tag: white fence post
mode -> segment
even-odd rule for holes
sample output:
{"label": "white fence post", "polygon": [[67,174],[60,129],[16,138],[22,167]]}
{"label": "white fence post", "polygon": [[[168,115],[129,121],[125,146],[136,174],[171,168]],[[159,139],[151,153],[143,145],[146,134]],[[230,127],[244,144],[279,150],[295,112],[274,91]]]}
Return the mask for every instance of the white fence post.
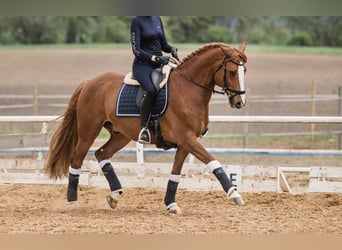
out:
{"label": "white fence post", "polygon": [[143,178],[144,176],[144,159],[143,144],[137,142],[136,145],[136,149],[137,167],[137,172],[138,178]]}

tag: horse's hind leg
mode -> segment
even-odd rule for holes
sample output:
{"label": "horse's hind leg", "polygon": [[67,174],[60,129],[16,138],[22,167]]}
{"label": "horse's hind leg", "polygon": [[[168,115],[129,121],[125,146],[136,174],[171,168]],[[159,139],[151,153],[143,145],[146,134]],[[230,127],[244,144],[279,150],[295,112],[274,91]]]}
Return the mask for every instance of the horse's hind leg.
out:
{"label": "horse's hind leg", "polygon": [[67,193],[67,201],[72,204],[77,202],[77,193],[79,178],[81,172],[81,168],[83,161],[87,154],[89,149],[95,140],[101,129],[101,124],[95,122],[87,122],[88,126],[84,126],[84,123],[80,123],[78,127],[78,138],[74,153],[71,159],[69,170],[68,188]]}
{"label": "horse's hind leg", "polygon": [[107,201],[110,207],[114,209],[116,207],[118,200],[122,193],[122,187],[120,182],[117,176],[111,163],[110,159],[115,153],[126,145],[131,140],[119,133],[114,132],[107,128],[111,134],[110,138],[100,149],[96,150],[95,155],[99,163],[99,165],[107,180],[111,191],[111,194],[107,196]]}

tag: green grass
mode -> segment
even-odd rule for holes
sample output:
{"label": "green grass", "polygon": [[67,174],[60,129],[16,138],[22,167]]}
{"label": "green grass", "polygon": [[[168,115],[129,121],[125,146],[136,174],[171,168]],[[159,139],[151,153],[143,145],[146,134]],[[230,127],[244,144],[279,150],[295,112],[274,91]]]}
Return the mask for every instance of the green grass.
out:
{"label": "green grass", "polygon": [[[307,135],[302,135],[300,136],[247,136],[248,141],[251,142],[312,142],[311,136]],[[239,135],[240,136],[232,135],[208,135],[201,140],[214,141],[235,141],[235,142],[243,140],[244,137]],[[320,135],[315,135],[313,139],[314,142],[319,142],[336,141],[338,140],[337,135],[327,134],[322,134]]]}
{"label": "green grass", "polygon": [[324,55],[342,55],[342,47],[316,47],[310,46],[312,47],[300,46],[283,46],[263,45],[250,45],[247,47],[249,51],[253,52],[268,53],[277,53],[298,54],[305,54]]}
{"label": "green grass", "polygon": [[[294,46],[272,45],[263,45],[249,44],[247,47],[247,52],[266,53],[275,53],[298,54],[331,55],[342,55],[342,47],[316,47]],[[35,45],[5,45],[0,46],[0,50],[12,50],[31,49],[35,50],[52,49],[100,49],[126,49],[131,50],[130,44],[126,43],[113,43],[111,44],[57,44]],[[190,52],[199,48],[204,44],[173,44],[180,50],[188,51]],[[238,47],[238,44],[231,44],[235,47]]]}
{"label": "green grass", "polygon": [[[264,53],[276,53],[299,54],[310,54],[319,55],[323,54],[330,55],[342,55],[342,47],[316,47],[296,46],[274,45],[264,45],[248,44],[246,49],[247,53],[249,52]],[[179,44],[178,43],[177,48],[185,50],[193,50],[203,45],[197,44]],[[232,44],[233,47],[237,47],[240,45],[236,44]]]}
{"label": "green grass", "polygon": [[50,50],[67,49],[115,49],[130,49],[130,44],[124,43],[115,43],[111,44],[52,44],[32,45],[2,45],[0,46],[0,50],[12,50],[10,49],[17,50],[26,50],[30,49],[35,50],[42,50],[46,49]]}
{"label": "green grass", "polygon": [[109,138],[110,136],[109,132],[105,129],[103,127],[102,130],[101,129],[99,136],[98,134],[98,138],[103,139]]}

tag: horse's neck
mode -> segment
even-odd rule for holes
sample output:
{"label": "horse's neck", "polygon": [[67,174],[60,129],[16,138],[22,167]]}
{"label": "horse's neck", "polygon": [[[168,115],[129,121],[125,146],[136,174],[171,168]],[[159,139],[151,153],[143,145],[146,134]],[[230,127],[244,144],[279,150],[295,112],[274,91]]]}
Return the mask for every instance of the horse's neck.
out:
{"label": "horse's neck", "polygon": [[193,58],[187,62],[187,64],[177,70],[182,76],[182,94],[178,95],[182,98],[187,99],[191,96],[191,101],[193,105],[201,109],[206,109],[212,96],[212,90],[214,87],[214,83],[212,82],[213,74],[212,65],[208,64],[205,60],[201,60],[197,58]]}
{"label": "horse's neck", "polygon": [[214,86],[214,82],[212,82],[213,76],[215,70],[215,66],[214,65],[217,61],[217,57],[222,57],[222,55],[218,53],[218,49],[216,49],[216,50],[204,52],[204,54],[197,56],[194,57],[187,61],[185,67],[180,69],[182,71],[193,81],[197,83],[206,88],[212,89]]}

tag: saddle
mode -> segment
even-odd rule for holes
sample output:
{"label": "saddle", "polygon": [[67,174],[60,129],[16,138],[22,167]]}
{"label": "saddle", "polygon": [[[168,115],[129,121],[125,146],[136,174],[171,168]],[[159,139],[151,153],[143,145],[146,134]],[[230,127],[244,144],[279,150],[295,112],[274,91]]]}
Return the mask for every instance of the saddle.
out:
{"label": "saddle", "polygon": [[[172,70],[176,66],[172,65],[165,65],[161,68],[158,68],[153,71],[151,75],[152,80],[155,87],[158,93],[155,106],[152,112],[150,121],[149,126],[150,131],[154,133],[157,139],[156,147],[166,150],[173,148],[177,148],[178,145],[164,141],[162,136],[159,122],[157,118],[163,114],[166,110],[168,99],[168,92],[167,84],[169,76]],[[141,115],[139,111],[141,106],[144,91],[137,80],[132,77],[132,71],[125,76],[124,80],[124,84],[119,94],[116,112],[116,116],[121,116],[130,117],[134,116],[137,117]],[[135,100],[135,105],[134,102],[133,97]]]}
{"label": "saddle", "polygon": [[[160,89],[164,88],[168,81],[169,76],[172,70],[175,66],[167,64],[160,68],[156,68],[156,69],[152,71],[151,75],[152,81],[156,89],[157,94],[160,90]],[[134,78],[132,72],[130,72],[125,76],[124,81],[124,83],[128,85],[139,86],[139,89],[136,98],[136,103],[139,108],[140,108],[141,104],[142,96],[143,98],[144,90],[140,87],[140,83],[135,79]]]}

